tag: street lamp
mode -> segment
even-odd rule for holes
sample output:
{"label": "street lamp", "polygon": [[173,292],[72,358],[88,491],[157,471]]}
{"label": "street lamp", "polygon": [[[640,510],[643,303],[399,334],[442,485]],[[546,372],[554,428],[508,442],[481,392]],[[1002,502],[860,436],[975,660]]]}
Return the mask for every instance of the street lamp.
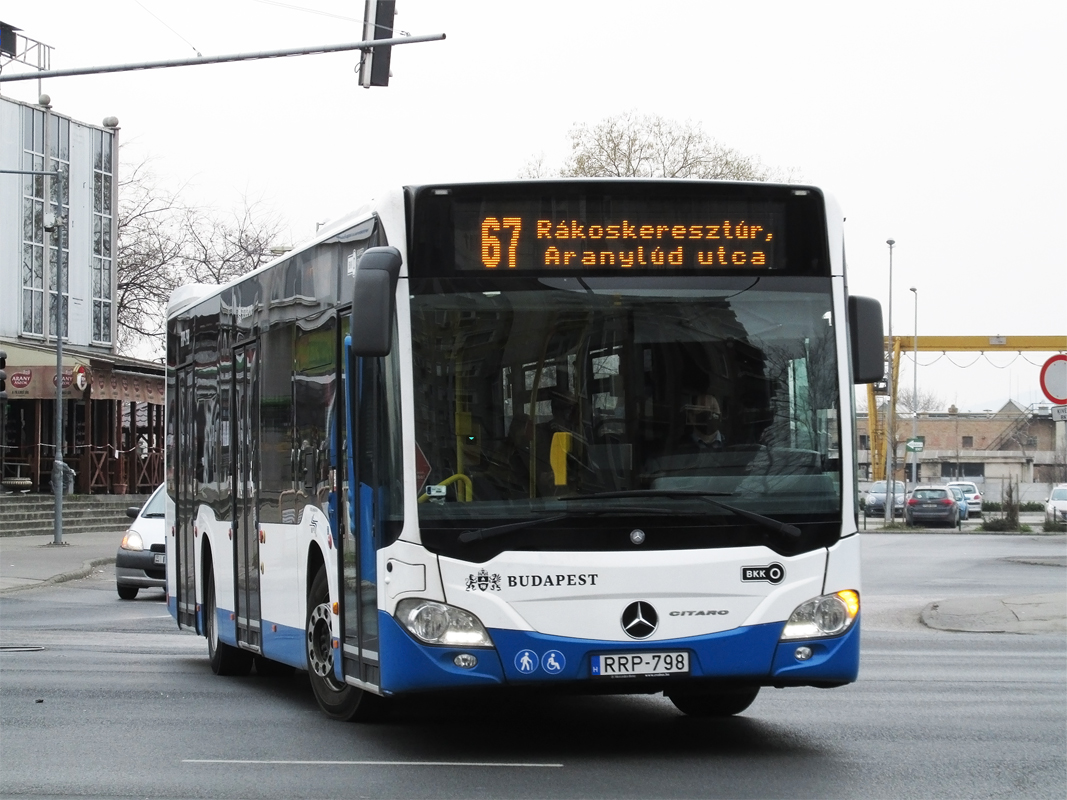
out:
{"label": "street lamp", "polygon": [[912,436],[912,479],[914,483],[918,484],[917,470],[918,452],[916,448],[918,437],[917,421],[918,417],[917,370],[918,366],[917,327],[917,305],[918,295],[916,287],[910,287],[910,291],[914,294],[914,318],[913,353],[914,365],[912,409],[913,413]]}
{"label": "street lamp", "polygon": [[885,521],[887,525],[892,523],[894,518],[895,496],[894,463],[895,459],[894,416],[894,400],[895,396],[893,384],[892,356],[893,352],[892,321],[892,280],[894,239],[890,238],[886,242],[889,247],[889,291],[887,333],[888,352],[887,365],[887,378],[888,400],[886,427],[886,470]]}

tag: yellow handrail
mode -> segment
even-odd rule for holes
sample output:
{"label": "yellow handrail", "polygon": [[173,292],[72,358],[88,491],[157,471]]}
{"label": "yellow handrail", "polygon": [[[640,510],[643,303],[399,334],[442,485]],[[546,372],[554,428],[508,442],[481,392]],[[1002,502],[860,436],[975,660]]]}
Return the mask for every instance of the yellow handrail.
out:
{"label": "yellow handrail", "polygon": [[[465,489],[465,492],[457,491],[457,499],[461,502],[471,502],[473,498],[473,486],[469,477],[461,473],[457,473],[434,485],[445,487],[459,481]],[[429,498],[428,493],[424,493],[417,498],[419,503],[426,502]]]}

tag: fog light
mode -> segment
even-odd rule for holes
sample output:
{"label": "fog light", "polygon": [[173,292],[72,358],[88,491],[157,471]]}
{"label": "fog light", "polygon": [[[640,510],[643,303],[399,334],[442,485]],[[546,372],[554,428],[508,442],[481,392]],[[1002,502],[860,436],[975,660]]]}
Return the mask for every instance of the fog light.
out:
{"label": "fog light", "polygon": [[813,654],[812,648],[805,646],[801,646],[796,649],[794,655],[797,660],[802,661],[810,660]]}
{"label": "fog light", "polygon": [[456,655],[453,660],[454,664],[459,667],[469,669],[475,667],[478,663],[477,659],[473,654],[462,653]]}

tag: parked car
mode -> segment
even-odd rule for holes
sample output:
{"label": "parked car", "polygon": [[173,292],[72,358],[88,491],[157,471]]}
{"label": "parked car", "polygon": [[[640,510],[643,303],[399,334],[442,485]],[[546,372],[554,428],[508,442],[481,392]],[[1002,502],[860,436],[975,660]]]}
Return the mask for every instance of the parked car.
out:
{"label": "parked car", "polygon": [[[865,510],[866,516],[884,517],[887,486],[887,482],[883,480],[874,482],[871,486],[866,497]],[[902,516],[906,492],[904,481],[895,481],[894,516]]]}
{"label": "parked car", "polygon": [[982,515],[982,496],[976,484],[972,482],[962,481],[947,482],[947,486],[955,486],[959,487],[967,499],[970,514]]}
{"label": "parked car", "polygon": [[160,485],[142,507],[129,507],[126,514],[133,520],[124,535],[116,555],[116,583],[118,596],[125,600],[134,600],[141,588],[166,588],[165,493]]}
{"label": "parked car", "polygon": [[969,504],[966,497],[961,489],[957,486],[949,485],[948,488],[955,498],[960,509],[960,521],[969,519]]}
{"label": "parked car", "polygon": [[1054,522],[1067,523],[1067,484],[1060,484],[1054,487],[1049,497],[1046,501],[1045,510],[1045,521],[1050,523]]}
{"label": "parked car", "polygon": [[949,487],[943,485],[925,486],[921,485],[913,489],[905,505],[905,517],[908,525],[914,525],[918,522],[944,524],[950,527],[957,527],[960,517],[960,511],[958,503]]}

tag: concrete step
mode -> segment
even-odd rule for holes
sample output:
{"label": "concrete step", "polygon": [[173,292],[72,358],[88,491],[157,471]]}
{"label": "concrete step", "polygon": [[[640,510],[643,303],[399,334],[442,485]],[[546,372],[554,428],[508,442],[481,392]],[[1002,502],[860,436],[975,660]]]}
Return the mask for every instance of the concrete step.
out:
{"label": "concrete step", "polygon": [[[127,507],[144,505],[147,495],[68,495],[63,498],[62,518],[64,532],[80,533],[97,532],[114,532],[119,535],[127,528],[130,520],[126,513]],[[55,505],[53,495],[1,495],[0,500],[0,536],[16,536],[49,534],[54,533]]]}

